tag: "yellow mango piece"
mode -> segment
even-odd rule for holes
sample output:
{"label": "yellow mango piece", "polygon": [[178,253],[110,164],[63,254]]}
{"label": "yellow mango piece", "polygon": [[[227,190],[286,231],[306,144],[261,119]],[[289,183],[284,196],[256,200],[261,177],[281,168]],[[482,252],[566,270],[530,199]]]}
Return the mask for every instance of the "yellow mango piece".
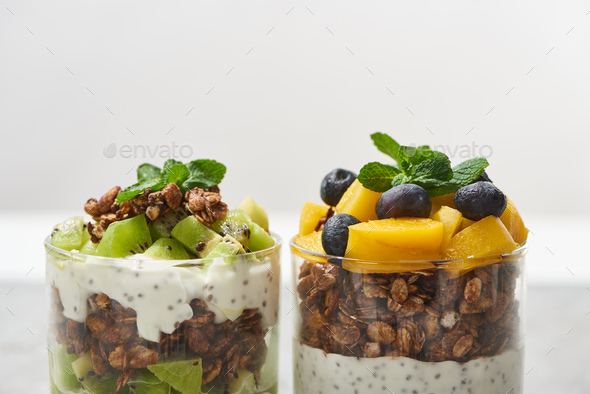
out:
{"label": "yellow mango piece", "polygon": [[431,216],[431,219],[439,221],[443,223],[444,228],[443,237],[441,245],[441,249],[444,250],[448,244],[451,238],[459,231],[463,218],[461,212],[448,206],[443,205],[438,211]]}
{"label": "yellow mango piece", "polygon": [[462,259],[472,257],[481,257],[502,254],[508,254],[515,250],[518,246],[513,240],[511,235],[498,217],[491,215],[474,223],[451,238],[449,243],[443,254],[444,259]]}
{"label": "yellow mango piece", "polygon": [[463,217],[461,223],[459,231],[461,231],[470,226],[474,223],[477,222]]}
{"label": "yellow mango piece", "polygon": [[330,207],[327,205],[321,205],[311,202],[306,202],[303,207],[300,216],[299,235],[306,235],[314,232],[321,218],[326,215]]}
{"label": "yellow mango piece", "polygon": [[363,187],[357,178],[346,191],[337,205],[336,210],[337,213],[346,213],[351,215],[363,222],[370,220],[376,220],[377,216],[375,210],[375,205],[381,194],[370,190]]}
{"label": "yellow mango piece", "polygon": [[431,212],[434,213],[438,211],[442,206],[447,206],[455,209],[453,200],[454,196],[455,193],[450,193],[444,195],[435,197],[431,197],[432,208]]}
{"label": "yellow mango piece", "polygon": [[316,253],[325,254],[322,244],[321,238],[322,232],[320,231],[315,232],[305,235],[295,235],[293,239],[294,243],[303,249]]}
{"label": "yellow mango piece", "polygon": [[[345,256],[346,258],[364,260],[387,262],[418,260],[437,260],[441,258],[437,250],[428,250],[416,248],[408,248],[396,247],[371,237],[372,232],[366,234],[366,231],[350,231],[347,249]],[[429,263],[428,267],[433,267]],[[425,269],[423,267],[415,269]]]}
{"label": "yellow mango piece", "polygon": [[396,219],[387,219],[365,222],[349,226],[349,234],[348,247],[354,246],[356,248],[362,250],[355,253],[371,253],[365,244],[366,240],[372,240],[377,241],[388,247],[403,249],[417,249],[431,251],[435,251],[439,249],[443,238],[444,226],[441,222],[430,219],[422,218],[400,218]]}
{"label": "yellow mango piece", "polygon": [[514,203],[507,197],[507,206],[505,211],[500,217],[500,219],[512,236],[513,240],[518,244],[523,244],[526,240],[528,236],[528,230],[525,226],[522,218]]}
{"label": "yellow mango piece", "polygon": [[[342,267],[349,271],[359,273],[398,273],[411,271],[433,269],[435,265],[426,261],[421,261],[430,259],[419,259],[412,258],[408,259],[414,261],[400,262],[367,261],[359,260],[342,260]],[[435,258],[431,260],[438,260]]]}

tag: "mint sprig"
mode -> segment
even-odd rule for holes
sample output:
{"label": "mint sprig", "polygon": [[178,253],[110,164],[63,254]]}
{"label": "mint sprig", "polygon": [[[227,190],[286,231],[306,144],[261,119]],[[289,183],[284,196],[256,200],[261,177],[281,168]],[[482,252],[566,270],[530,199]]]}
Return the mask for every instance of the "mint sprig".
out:
{"label": "mint sprig", "polygon": [[222,180],[226,171],[225,165],[214,160],[204,159],[195,160],[185,164],[174,159],[170,159],[165,162],[162,169],[149,163],[145,163],[139,166],[137,172],[138,182],[128,187],[117,195],[117,201],[118,204],[131,199],[150,189],[155,192],[160,190],[170,183],[176,183],[183,194],[195,187],[206,189],[218,185]]}
{"label": "mint sprig", "polygon": [[417,184],[425,189],[430,197],[434,197],[455,192],[478,178],[489,164],[485,158],[475,158],[467,160],[452,168],[450,160],[444,153],[432,150],[428,145],[414,147],[401,145],[388,135],[378,132],[370,136],[378,150],[392,158],[397,162],[397,166],[375,162],[367,163],[359,172],[358,179],[365,188],[378,192],[384,192],[392,187],[407,183]]}

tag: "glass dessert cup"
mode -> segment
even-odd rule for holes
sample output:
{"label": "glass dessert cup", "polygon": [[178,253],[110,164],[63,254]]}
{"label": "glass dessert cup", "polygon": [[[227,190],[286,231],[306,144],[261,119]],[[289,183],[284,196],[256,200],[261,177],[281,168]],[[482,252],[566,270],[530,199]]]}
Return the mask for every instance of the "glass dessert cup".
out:
{"label": "glass dessert cup", "polygon": [[296,393],[466,393],[523,393],[524,344],[525,245],[508,255],[438,261],[383,262],[356,260],[323,255],[303,249],[290,240],[296,305],[294,348],[294,384]]}
{"label": "glass dessert cup", "polygon": [[[281,238],[272,233],[276,246],[258,252],[220,258],[192,260],[157,260],[140,257],[115,259],[85,255],[56,248],[46,239],[46,282],[49,305],[49,322],[48,343],[51,385],[51,393],[87,393],[98,394],[115,392],[168,393],[190,392],[201,393],[276,393],[278,382],[278,318]],[[179,383],[173,378],[162,380],[162,369],[180,376]],[[179,367],[169,367],[180,359],[186,361]]]}

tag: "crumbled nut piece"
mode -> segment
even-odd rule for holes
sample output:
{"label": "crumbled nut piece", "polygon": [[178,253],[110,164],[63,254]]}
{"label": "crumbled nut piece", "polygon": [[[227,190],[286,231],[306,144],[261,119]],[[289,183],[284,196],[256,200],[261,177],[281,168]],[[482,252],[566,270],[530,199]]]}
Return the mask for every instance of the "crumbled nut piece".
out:
{"label": "crumbled nut piece", "polygon": [[367,336],[371,341],[376,342],[383,344],[390,344],[395,341],[396,337],[395,331],[392,326],[384,322],[380,321],[377,321],[370,324],[367,328]]}
{"label": "crumbled nut piece", "polygon": [[112,212],[112,208],[116,206],[115,202],[118,194],[121,190],[120,186],[115,186],[108,191],[97,201],[96,199],[92,198],[87,201],[84,206],[84,210],[88,215],[92,216],[95,220],[99,220],[101,215]]}
{"label": "crumbled nut piece", "polygon": [[405,280],[402,278],[396,278],[393,282],[391,288],[391,295],[394,301],[398,303],[403,303],[407,299],[408,295],[408,287]]}
{"label": "crumbled nut piece", "polygon": [[381,349],[379,343],[375,342],[366,342],[363,349],[366,356],[367,357],[371,358],[380,357],[381,355]]}
{"label": "crumbled nut piece", "polygon": [[315,286],[320,290],[326,291],[327,290],[331,289],[334,285],[336,281],[336,279],[333,275],[327,274],[326,274],[319,277],[315,280]]}
{"label": "crumbled nut piece", "polygon": [[224,218],[228,209],[226,204],[221,201],[221,196],[218,192],[206,191],[197,187],[187,192],[184,197],[187,202],[187,209],[202,223],[209,226],[215,221]]}
{"label": "crumbled nut piece", "polygon": [[130,367],[136,369],[144,368],[148,366],[157,362],[157,353],[155,350],[149,349],[144,346],[136,346],[128,351],[133,355],[129,363]]}
{"label": "crumbled nut piece", "polygon": [[471,335],[465,335],[460,338],[456,343],[453,348],[453,356],[457,358],[460,358],[464,356],[471,349],[473,342],[473,336]]}
{"label": "crumbled nut piece", "polygon": [[467,302],[471,303],[478,299],[481,293],[482,285],[482,281],[477,276],[467,282],[464,292],[464,297]]}

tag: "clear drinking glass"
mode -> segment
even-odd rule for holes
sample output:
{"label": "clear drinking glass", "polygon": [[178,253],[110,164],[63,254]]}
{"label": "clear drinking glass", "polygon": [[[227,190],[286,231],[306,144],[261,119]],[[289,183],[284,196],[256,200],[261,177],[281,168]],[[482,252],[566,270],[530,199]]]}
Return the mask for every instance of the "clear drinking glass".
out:
{"label": "clear drinking glass", "polygon": [[276,393],[278,382],[278,321],[281,239],[274,233],[276,244],[267,250],[225,258],[190,260],[159,260],[135,258],[115,259],[84,255],[55,248],[46,238],[46,282],[49,305],[49,322],[48,343],[51,385],[51,393],[141,393]]}
{"label": "clear drinking glass", "polygon": [[387,393],[459,393],[514,394],[523,393],[525,265],[526,245],[508,255],[443,261],[378,262],[336,258],[304,250],[290,241],[296,305],[294,348],[294,371],[295,393],[349,393],[354,394]]}

